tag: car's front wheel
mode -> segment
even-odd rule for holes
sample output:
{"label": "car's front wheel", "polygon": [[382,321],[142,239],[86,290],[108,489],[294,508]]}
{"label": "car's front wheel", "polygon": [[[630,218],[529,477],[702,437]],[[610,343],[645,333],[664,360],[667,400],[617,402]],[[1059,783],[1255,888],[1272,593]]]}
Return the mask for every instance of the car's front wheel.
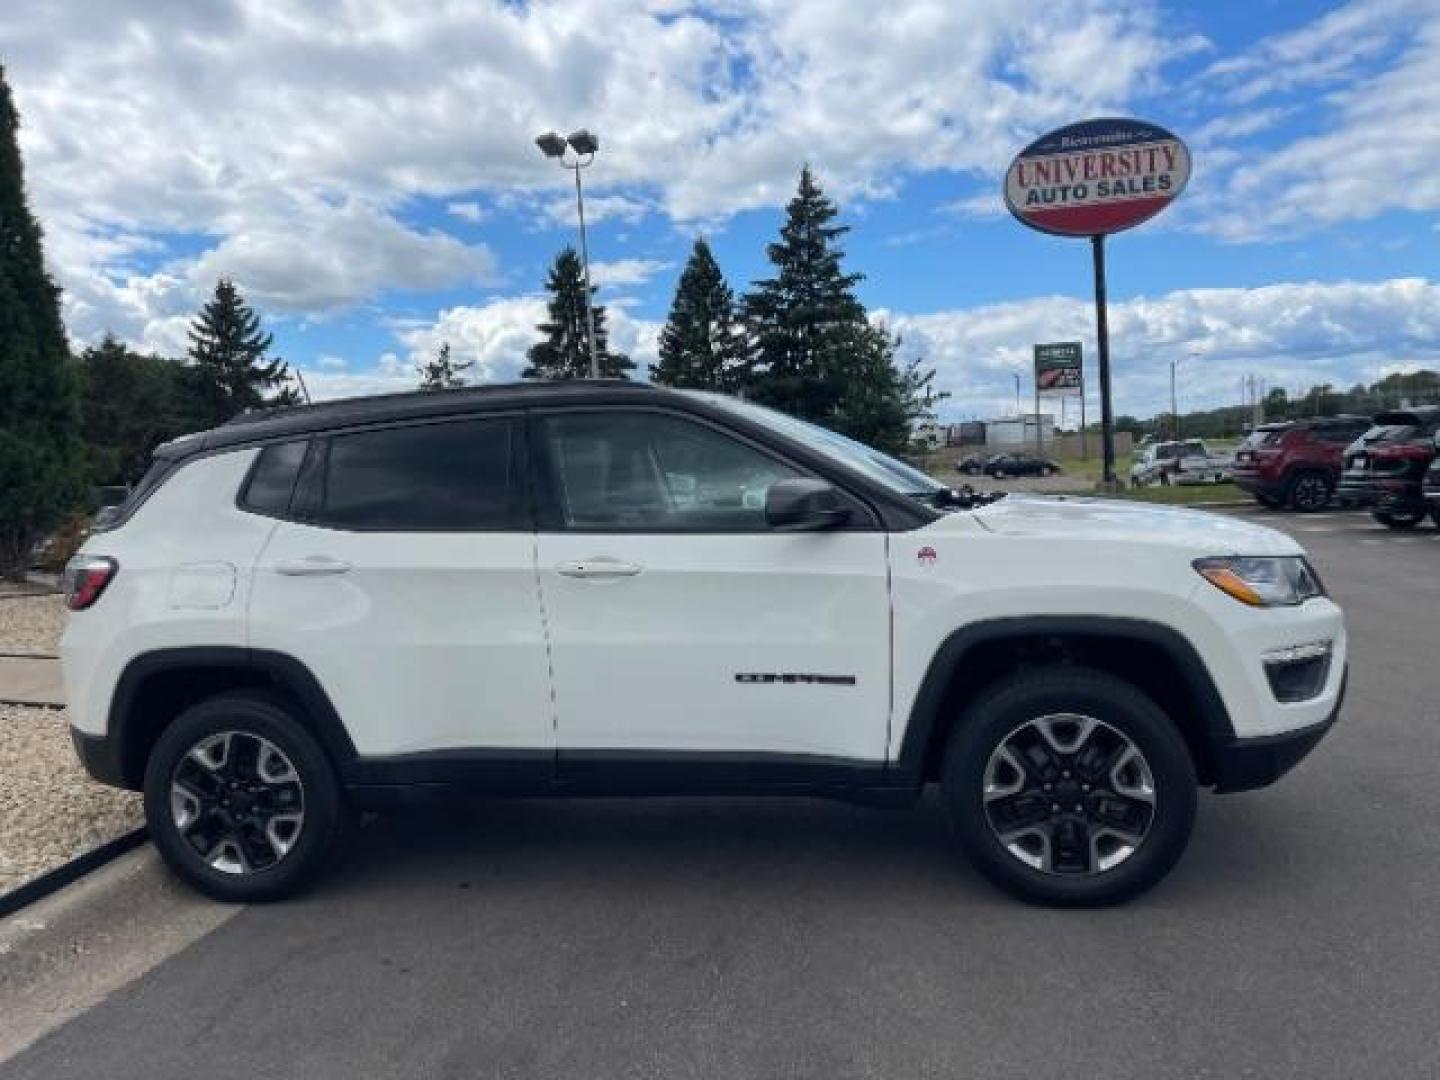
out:
{"label": "car's front wheel", "polygon": [[1196,808],[1196,776],[1189,752],[1177,729],[1153,701],[1130,684],[1102,672],[1081,668],[1061,668],[1011,677],[983,693],[957,721],[945,757],[942,776],[948,814],[959,842],[976,866],[995,883],[1027,900],[1054,905],[1089,906],[1121,902],[1153,886],[1173,867],[1188,843]]}
{"label": "car's front wheel", "polygon": [[329,759],[284,699],[253,690],[222,693],[188,708],[160,736],[149,759],[144,780],[145,813],[151,837],[168,864],[197,890],[222,901],[243,902],[280,898],[301,888],[336,852],[346,820],[342,793]]}

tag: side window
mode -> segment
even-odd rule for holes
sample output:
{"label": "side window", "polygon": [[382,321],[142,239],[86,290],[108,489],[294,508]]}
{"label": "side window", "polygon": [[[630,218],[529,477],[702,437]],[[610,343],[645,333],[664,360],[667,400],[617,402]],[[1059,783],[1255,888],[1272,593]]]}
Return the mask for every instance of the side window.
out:
{"label": "side window", "polygon": [[659,414],[612,412],[555,416],[542,421],[541,433],[550,469],[550,484],[564,526],[579,528],[696,531],[760,531],[766,528],[764,509],[769,487],[778,480],[800,475],[796,470],[733,438],[698,423]]}
{"label": "side window", "polygon": [[239,501],[242,508],[267,516],[283,516],[288,513],[294,488],[308,445],[308,439],[267,446],[263,449],[250,473]]}
{"label": "side window", "polygon": [[1364,433],[1365,426],[1358,427],[1335,425],[1323,425],[1315,428],[1315,435],[1321,441],[1341,445],[1347,445]]}
{"label": "side window", "polygon": [[318,524],[345,529],[376,531],[481,531],[510,528],[518,524],[518,495],[513,458],[513,423],[506,419],[487,419],[380,429],[332,436],[313,480],[307,480],[310,519]]}

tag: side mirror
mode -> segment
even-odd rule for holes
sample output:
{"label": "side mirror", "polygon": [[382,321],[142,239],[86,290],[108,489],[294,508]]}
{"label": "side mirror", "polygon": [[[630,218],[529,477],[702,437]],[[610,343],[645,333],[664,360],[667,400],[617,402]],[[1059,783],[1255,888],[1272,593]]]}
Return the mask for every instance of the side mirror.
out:
{"label": "side mirror", "polygon": [[827,481],[807,478],[791,478],[778,481],[770,486],[767,493],[765,509],[767,523],[774,529],[790,531],[823,530],[838,527],[849,519],[850,513],[836,488]]}

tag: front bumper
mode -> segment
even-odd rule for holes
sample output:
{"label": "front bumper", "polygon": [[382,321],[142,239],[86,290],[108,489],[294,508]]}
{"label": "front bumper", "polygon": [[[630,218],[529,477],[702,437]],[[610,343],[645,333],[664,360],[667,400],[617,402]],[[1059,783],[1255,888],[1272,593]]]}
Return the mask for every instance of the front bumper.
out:
{"label": "front bumper", "polygon": [[1210,763],[1216,792],[1224,793],[1246,791],[1270,785],[1288,772],[1315,748],[1337,721],[1343,703],[1348,682],[1348,668],[1342,677],[1339,692],[1328,716],[1320,723],[1274,735],[1244,738],[1227,735],[1211,735],[1209,749]]}

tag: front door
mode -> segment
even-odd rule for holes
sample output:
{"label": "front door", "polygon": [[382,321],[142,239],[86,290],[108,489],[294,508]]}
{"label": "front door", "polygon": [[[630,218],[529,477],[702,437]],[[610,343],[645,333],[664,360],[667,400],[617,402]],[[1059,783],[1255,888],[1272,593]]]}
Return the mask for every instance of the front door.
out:
{"label": "front door", "polygon": [[774,481],[804,473],[765,449],[696,419],[668,412],[631,409],[620,411],[557,411],[533,421],[541,506],[536,557],[554,670],[560,778],[597,777],[646,760],[662,771],[667,760],[748,763],[839,759],[880,766],[885,758],[889,698],[890,632],[885,536],[857,500],[848,527],[822,532],[779,532],[766,527],[765,492]]}

